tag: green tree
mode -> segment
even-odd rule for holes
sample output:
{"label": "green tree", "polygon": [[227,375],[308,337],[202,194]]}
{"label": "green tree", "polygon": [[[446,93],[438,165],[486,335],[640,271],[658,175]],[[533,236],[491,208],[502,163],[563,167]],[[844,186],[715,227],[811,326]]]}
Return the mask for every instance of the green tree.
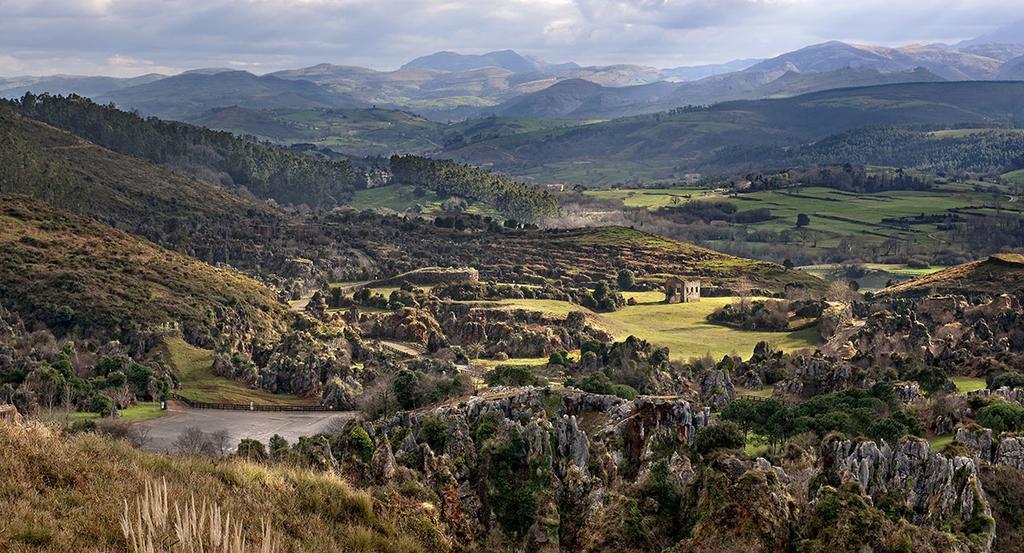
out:
{"label": "green tree", "polygon": [[978,410],[976,420],[979,425],[989,428],[996,434],[1000,434],[1004,432],[1016,432],[1024,429],[1024,407],[1008,402],[999,400],[992,403]]}
{"label": "green tree", "polygon": [[691,445],[691,449],[704,455],[718,449],[738,449],[745,446],[745,438],[743,432],[738,425],[730,421],[725,421],[698,429]]}
{"label": "green tree", "polygon": [[619,289],[625,291],[632,290],[636,284],[634,271],[627,269],[623,269],[618,272],[617,278],[617,282]]}
{"label": "green tree", "polygon": [[372,459],[374,448],[372,440],[366,430],[361,427],[356,427],[350,432],[349,439],[349,446],[358,458],[367,463]]}
{"label": "green tree", "polygon": [[810,223],[810,218],[807,214],[801,213],[797,216],[796,224],[796,228],[800,228],[808,226]]}
{"label": "green tree", "polygon": [[261,462],[266,461],[268,457],[266,449],[263,443],[258,440],[249,438],[243,438],[239,443],[237,450],[237,455],[242,458],[256,462]]}

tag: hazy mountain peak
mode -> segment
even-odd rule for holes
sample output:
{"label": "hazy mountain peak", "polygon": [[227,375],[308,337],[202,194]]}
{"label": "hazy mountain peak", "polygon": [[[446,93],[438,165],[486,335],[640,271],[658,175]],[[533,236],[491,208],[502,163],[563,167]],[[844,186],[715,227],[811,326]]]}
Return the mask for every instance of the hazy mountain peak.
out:
{"label": "hazy mountain peak", "polygon": [[1019,20],[1003,26],[989,33],[976,38],[962,41],[954,46],[961,48],[969,46],[985,44],[1024,44],[1024,20]]}
{"label": "hazy mountain peak", "polygon": [[466,71],[488,67],[498,67],[517,73],[535,71],[539,69],[538,63],[512,50],[501,50],[480,54],[462,54],[450,51],[440,51],[429,55],[416,58],[401,67],[401,69],[423,69],[455,72]]}

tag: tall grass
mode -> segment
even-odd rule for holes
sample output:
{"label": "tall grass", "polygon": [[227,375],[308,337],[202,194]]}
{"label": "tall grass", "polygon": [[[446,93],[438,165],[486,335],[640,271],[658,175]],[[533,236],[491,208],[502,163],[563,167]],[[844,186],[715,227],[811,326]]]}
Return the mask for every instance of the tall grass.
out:
{"label": "tall grass", "polygon": [[124,510],[120,520],[121,530],[132,553],[153,553],[173,551],[180,553],[277,553],[279,548],[267,520],[262,520],[262,536],[259,546],[250,548],[242,532],[242,525],[238,522],[232,522],[230,513],[224,513],[218,504],[208,504],[205,499],[197,505],[194,495],[185,503],[169,502],[166,479],[158,483],[146,481],[143,493],[136,498],[134,509],[130,505],[128,500],[124,499]]}

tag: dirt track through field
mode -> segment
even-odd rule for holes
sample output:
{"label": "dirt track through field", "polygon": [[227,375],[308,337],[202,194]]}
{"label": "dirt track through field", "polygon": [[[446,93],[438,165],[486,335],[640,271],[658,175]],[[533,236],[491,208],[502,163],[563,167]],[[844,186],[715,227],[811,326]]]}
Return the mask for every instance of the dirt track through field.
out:
{"label": "dirt track through field", "polygon": [[224,430],[228,431],[230,448],[234,450],[241,438],[254,438],[266,443],[272,435],[279,434],[293,444],[300,436],[312,435],[327,430],[335,420],[342,421],[356,417],[357,412],[259,412],[201,409],[191,409],[178,404],[172,404],[169,415],[154,420],[137,423],[149,431],[145,449],[162,452],[175,452],[174,442],[187,427],[196,427],[208,433]]}

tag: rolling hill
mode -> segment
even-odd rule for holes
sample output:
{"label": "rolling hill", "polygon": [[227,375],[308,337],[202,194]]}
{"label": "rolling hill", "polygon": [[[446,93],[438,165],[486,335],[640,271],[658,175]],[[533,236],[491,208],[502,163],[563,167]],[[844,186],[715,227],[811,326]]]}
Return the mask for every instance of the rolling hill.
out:
{"label": "rolling hill", "polygon": [[30,324],[37,320],[53,330],[103,338],[115,338],[134,345],[143,337],[158,332],[179,332],[189,343],[208,348],[232,335],[236,339],[273,339],[284,330],[288,308],[278,300],[275,291],[234,271],[215,268],[192,258],[162,248],[127,233],[24,196],[1,195],[0,204],[0,295],[4,307],[17,313]]}
{"label": "rolling hill", "polygon": [[131,78],[121,78],[98,76],[58,75],[39,77],[32,76],[0,78],[0,98],[18,98],[31,91],[62,95],[75,94],[86,96],[100,96],[120,89],[153,82],[167,77],[159,74],[149,74]]}
{"label": "rolling hill", "polygon": [[1024,290],[1024,254],[993,254],[987,259],[956,266],[903,282],[880,291],[878,295],[903,297],[914,296],[923,296],[936,293],[967,295],[978,294],[988,295],[1011,294],[1018,293]]}
{"label": "rolling hill", "polygon": [[257,76],[244,71],[222,71],[214,73],[200,72],[189,72],[143,84],[119,89],[98,97],[100,103],[113,102],[119,106],[162,118],[179,119],[206,111],[211,108],[237,105],[253,109],[298,108],[325,108],[358,107],[367,105],[347,95],[326,90],[309,81],[283,79],[272,76]]}
{"label": "rolling hill", "polygon": [[602,182],[606,175],[620,174],[623,167],[640,178],[670,178],[675,172],[721,168],[714,159],[730,148],[750,149],[746,162],[757,162],[757,148],[776,148],[812,142],[840,132],[870,126],[915,125],[1012,125],[1024,116],[1024,82],[939,82],[902,84],[829,90],[781,99],[724,102],[705,108],[680,109],[665,113],[624,118],[567,129],[522,134],[470,144],[448,152],[458,159],[475,164],[486,164],[522,176],[536,176],[541,180],[567,180],[579,182]]}

